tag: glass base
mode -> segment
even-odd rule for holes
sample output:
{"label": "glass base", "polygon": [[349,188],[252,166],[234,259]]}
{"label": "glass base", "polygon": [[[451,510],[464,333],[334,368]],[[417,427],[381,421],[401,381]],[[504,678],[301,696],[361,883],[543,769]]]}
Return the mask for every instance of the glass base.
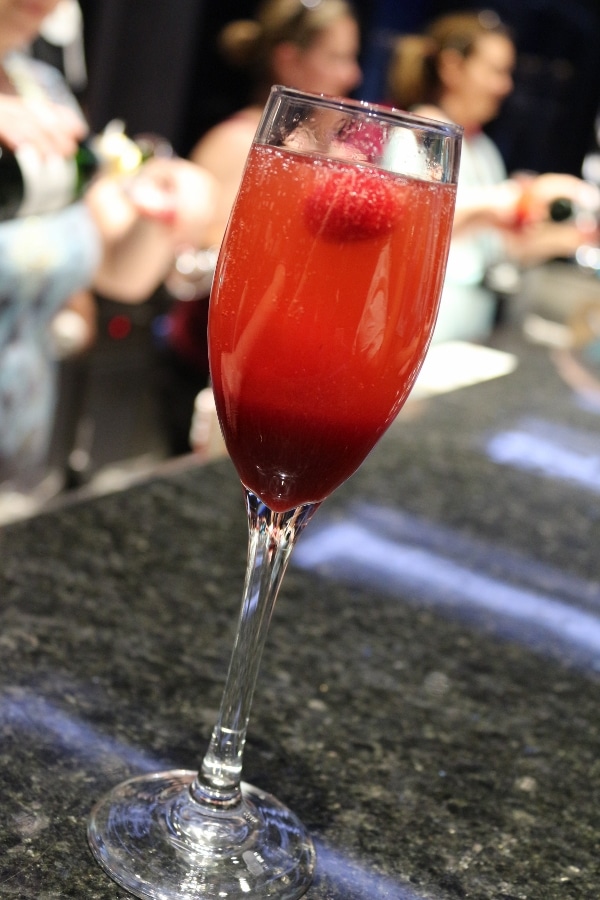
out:
{"label": "glass base", "polygon": [[294,900],[306,891],[312,879],[315,855],[311,838],[299,819],[276,798],[242,782],[242,803],[232,809],[206,810],[191,797],[190,788],[196,777],[195,771],[177,770],[133,778],[119,785],[97,803],[92,811],[88,827],[88,841],[98,862],[114,880],[137,897],[161,900],[272,898]]}

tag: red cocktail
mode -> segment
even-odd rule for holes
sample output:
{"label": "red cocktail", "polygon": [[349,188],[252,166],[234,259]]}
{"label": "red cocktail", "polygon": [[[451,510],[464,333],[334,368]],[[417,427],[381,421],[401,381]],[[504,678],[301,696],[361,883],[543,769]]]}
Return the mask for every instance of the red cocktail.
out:
{"label": "red cocktail", "polygon": [[455,186],[396,175],[364,164],[342,161],[256,144],[250,153],[244,180],[230,223],[212,295],[210,324],[211,368],[216,403],[228,450],[244,484],[277,512],[305,503],[321,501],[356,469],[396,415],[408,395],[426,351],[436,315],[454,205]]}

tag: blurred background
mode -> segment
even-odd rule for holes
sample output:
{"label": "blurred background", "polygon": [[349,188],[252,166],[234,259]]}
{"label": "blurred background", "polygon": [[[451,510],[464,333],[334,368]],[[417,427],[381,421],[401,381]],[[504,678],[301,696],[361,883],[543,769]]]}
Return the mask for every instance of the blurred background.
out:
{"label": "blurred background", "polygon": [[[186,156],[201,132],[247,101],[244,83],[224,65],[216,49],[216,36],[226,22],[252,14],[258,4],[244,0],[170,0],[169,5],[160,0],[102,0],[80,0],[84,18],[86,52],[89,76],[86,107],[93,128],[98,131],[115,115],[126,120],[128,132],[155,131],[169,138],[178,152]],[[513,29],[519,53],[515,89],[493,131],[505,156],[508,169],[524,168],[580,173],[582,160],[593,138],[593,124],[600,102],[600,7],[597,0],[494,0],[483,5],[496,11]],[[362,62],[364,79],[358,94],[364,99],[379,100],[385,97],[385,71],[391,42],[397,33],[420,30],[427,20],[445,12],[483,7],[481,3],[440,0],[357,0],[354,4],[361,22],[363,38]]]}
{"label": "blurred background", "polygon": [[[166,137],[178,154],[186,157],[199,137],[211,126],[248,102],[246,82],[224,64],[216,49],[216,36],[227,21],[252,15],[258,5],[248,0],[168,0],[80,0],[87,77],[74,85],[94,132],[100,131],[112,118],[122,119],[130,136],[149,131]],[[585,157],[598,149],[596,130],[600,98],[600,6],[596,0],[495,0],[486,4],[512,27],[518,54],[514,91],[489,131],[502,152],[508,170],[558,171],[580,175]],[[67,486],[83,484],[117,464],[121,471],[151,464],[165,455],[156,421],[154,373],[156,349],[167,299],[160,291],[145,304],[127,308],[99,299],[98,339],[86,357],[64,361],[61,400],[52,457],[55,469],[66,472]],[[482,8],[480,3],[415,0],[356,0],[354,5],[361,22],[363,83],[356,93],[360,98],[386,102],[385,74],[392,42],[399,33],[418,31],[430,19],[444,12]],[[43,41],[35,51],[53,62],[61,62],[61,51]]]}

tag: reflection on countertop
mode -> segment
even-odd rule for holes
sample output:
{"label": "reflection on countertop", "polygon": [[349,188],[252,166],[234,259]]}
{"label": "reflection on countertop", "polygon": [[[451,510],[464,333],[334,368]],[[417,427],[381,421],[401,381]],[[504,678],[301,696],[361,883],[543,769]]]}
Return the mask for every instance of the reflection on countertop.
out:
{"label": "reflection on countertop", "polygon": [[[506,375],[419,399],[406,408],[357,474],[330,499],[301,538],[276,607],[259,680],[247,746],[245,779],[279,795],[307,823],[317,843],[318,868],[307,900],[593,900],[600,894],[600,857],[598,844],[600,627],[600,409],[583,403],[553,362],[553,349],[525,343],[518,332],[507,329],[493,343],[517,362]],[[202,466],[189,461],[107,496],[82,499],[0,530],[0,736],[0,896],[116,900],[126,895],[97,868],[85,844],[85,819],[95,798],[127,775],[170,767],[195,768],[206,746],[226,671],[243,577],[246,535],[241,491],[228,459]]]}

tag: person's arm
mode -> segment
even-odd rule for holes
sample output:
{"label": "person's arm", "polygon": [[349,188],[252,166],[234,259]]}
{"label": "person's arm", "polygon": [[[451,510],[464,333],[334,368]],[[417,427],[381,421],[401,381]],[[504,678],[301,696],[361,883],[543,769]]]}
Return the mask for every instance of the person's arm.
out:
{"label": "person's arm", "polygon": [[205,240],[205,233],[214,216],[217,189],[211,176],[191,162],[178,159],[156,159],[148,162],[136,178],[124,181],[110,177],[99,178],[88,190],[85,200],[102,238],[103,253],[93,280],[94,286],[99,293],[126,302],[138,302],[149,296],[167,275],[180,245],[201,246]]}
{"label": "person's arm", "polygon": [[517,211],[522,192],[521,188],[517,182],[511,179],[507,179],[501,183],[492,185],[460,190],[457,197],[453,229],[453,235],[461,235],[467,232],[479,230],[483,228],[510,229],[515,227],[517,219]]}
{"label": "person's arm", "polygon": [[539,175],[515,175],[496,184],[463,189],[459,187],[454,226],[455,233],[474,228],[489,227],[512,230],[518,230],[529,225],[538,224],[547,220],[549,205],[558,198],[570,199],[576,207],[594,212],[600,207],[600,192],[598,187],[570,174],[556,173],[546,173]]}
{"label": "person's arm", "polygon": [[209,131],[198,143],[193,150],[190,159],[197,165],[214,177],[218,188],[218,194],[214,219],[209,228],[206,239],[206,246],[216,245],[221,242],[239,187],[247,158],[258,122],[249,115],[230,118]]}
{"label": "person's arm", "polygon": [[599,237],[598,230],[579,226],[575,221],[561,222],[543,221],[524,229],[519,233],[509,233],[505,235],[505,245],[508,256],[517,263],[523,267],[538,265],[552,259],[569,258],[573,257],[581,246],[585,244],[597,245]]}

